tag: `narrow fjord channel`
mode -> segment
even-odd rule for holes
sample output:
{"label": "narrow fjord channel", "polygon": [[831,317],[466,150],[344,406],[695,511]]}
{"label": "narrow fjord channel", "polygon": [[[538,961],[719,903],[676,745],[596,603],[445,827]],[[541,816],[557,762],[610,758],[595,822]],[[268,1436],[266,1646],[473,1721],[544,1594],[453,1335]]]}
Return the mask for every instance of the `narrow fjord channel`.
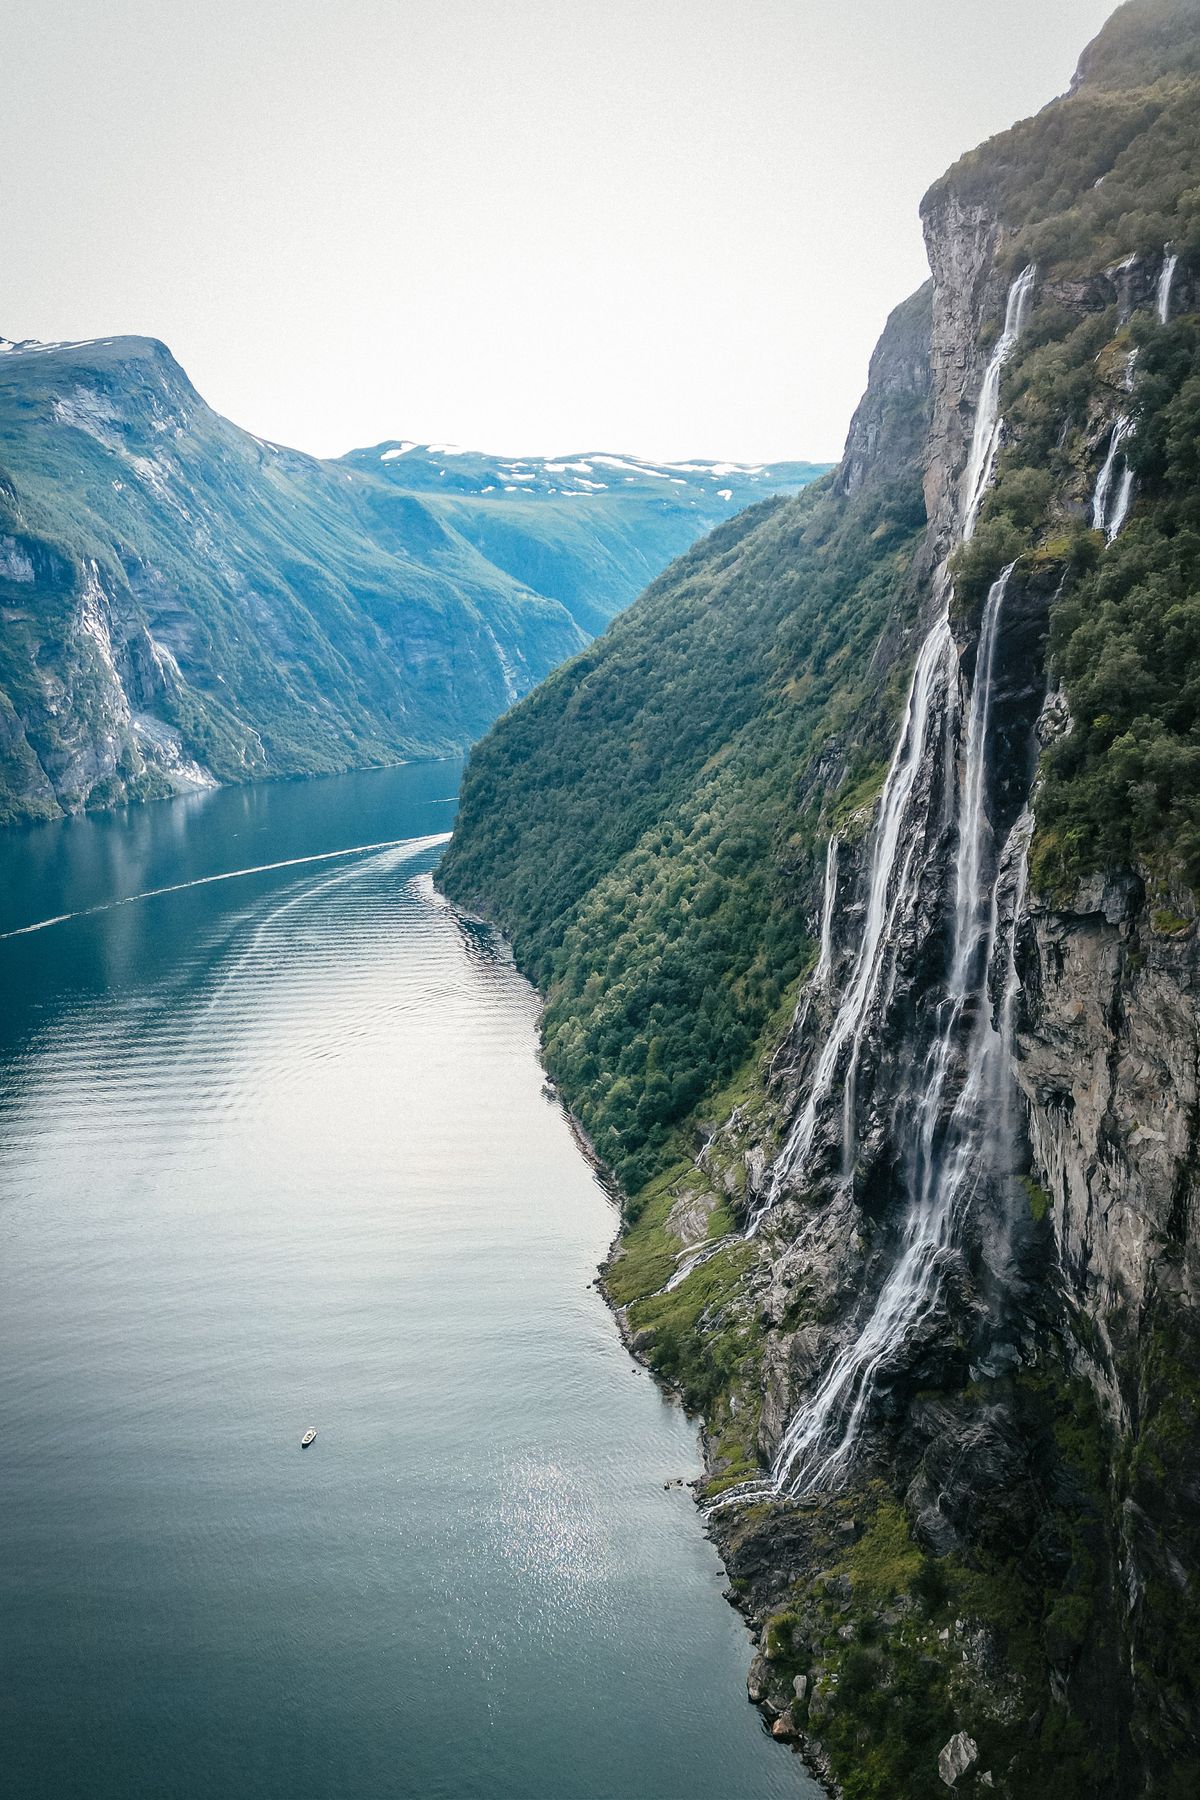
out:
{"label": "narrow fjord channel", "polygon": [[796,1760],[769,1743],[743,1692],[748,1646],[687,1491],[663,1483],[698,1472],[694,1428],[628,1360],[591,1279],[616,1222],[559,1109],[541,1090],[533,996],[496,938],[464,924],[436,895],[431,876],[452,818],[459,768],[448,763],[216,794],[0,834],[0,1445],[0,1705],[6,1790],[26,1800],[324,1800],[404,1795],[434,1800],[756,1800],[817,1794]]}

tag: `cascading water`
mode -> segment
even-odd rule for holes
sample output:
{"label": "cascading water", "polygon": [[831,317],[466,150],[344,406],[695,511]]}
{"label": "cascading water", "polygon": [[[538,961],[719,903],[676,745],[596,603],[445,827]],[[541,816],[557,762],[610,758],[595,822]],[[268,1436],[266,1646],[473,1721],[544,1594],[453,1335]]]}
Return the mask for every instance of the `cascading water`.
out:
{"label": "cascading water", "polygon": [[1125,415],[1120,415],[1113,425],[1107,454],[1098,476],[1093,498],[1092,515],[1092,529],[1104,532],[1108,541],[1112,541],[1124,520],[1132,496],[1132,472],[1126,465],[1116,497],[1116,504],[1110,507],[1110,502],[1117,459],[1123,444],[1133,433],[1133,421]]}
{"label": "cascading water", "polygon": [[[802,1170],[811,1148],[820,1112],[849,1045],[849,1058],[844,1077],[848,1112],[853,1110],[852,1101],[864,1026],[881,986],[895,920],[913,906],[920,867],[914,852],[914,832],[905,830],[920,768],[926,756],[927,739],[949,692],[953,645],[948,616],[949,588],[943,577],[944,601],[919,653],[910,687],[903,725],[885,780],[872,848],[866,921],[851,976],[816,1066],[805,1103],[776,1160],[766,1196],[751,1217],[747,1235],[753,1236],[785,1184]],[[964,541],[972,537],[1002,432],[999,405],[1000,376],[1023,328],[1035,274],[1032,264],[1021,271],[1009,290],[1004,326],[985,371],[976,410],[971,450],[962,484]]]}
{"label": "cascading water", "polygon": [[[845,1473],[879,1374],[919,1328],[938,1298],[940,1269],[964,1211],[987,1169],[979,1154],[981,1137],[988,1129],[1000,1042],[988,1002],[988,975],[996,936],[995,871],[985,886],[984,869],[991,850],[991,830],[985,804],[987,758],[995,687],[995,657],[1004,602],[1012,572],[1010,565],[991,587],[984,612],[963,752],[963,770],[958,799],[958,853],[952,950],[947,990],[914,1097],[898,1109],[897,1122],[906,1147],[904,1176],[910,1202],[901,1250],[863,1332],[834,1363],[810,1402],[794,1416],[777,1450],[771,1478],[777,1490],[798,1496],[833,1484]],[[964,1030],[968,1033],[967,1076],[945,1124],[945,1107]]]}
{"label": "cascading water", "polygon": [[1127,518],[1132,501],[1135,483],[1134,471],[1126,464],[1122,476],[1115,503],[1105,529],[1106,541],[1111,544],[1120,532]]}
{"label": "cascading water", "polygon": [[[1134,431],[1133,420],[1122,414],[1114,424],[1107,455],[1099,475],[1093,501],[1092,529],[1103,531],[1107,542],[1112,543],[1126,522],[1134,494],[1135,476],[1126,456],[1122,455],[1122,474],[1114,496],[1112,489],[1118,452]],[[1179,258],[1167,245],[1157,286],[1156,309],[1159,324],[1167,325],[1169,318],[1172,285]],[[1126,382],[1127,388],[1132,388],[1133,370],[1137,353],[1136,349],[1130,353]]]}
{"label": "cascading water", "polygon": [[832,931],[838,867],[839,841],[835,833],[830,838],[827,847],[823,891],[819,956],[812,980],[812,990],[820,992],[828,987],[832,972]]}
{"label": "cascading water", "polygon": [[[797,1497],[830,1486],[845,1473],[881,1370],[890,1364],[936,1303],[940,1270],[959,1223],[988,1167],[982,1151],[997,1090],[1008,1080],[1004,1017],[997,1030],[988,997],[989,971],[996,943],[998,870],[986,800],[997,647],[1011,564],[992,585],[985,603],[961,757],[956,810],[958,848],[948,980],[917,1084],[897,1109],[895,1130],[906,1151],[903,1171],[908,1207],[900,1253],[860,1334],[833,1363],[811,1398],[794,1415],[780,1442],[768,1481],[740,1484],[715,1502],[718,1509],[773,1493]],[[901,732],[888,770],[872,844],[865,926],[848,982],[813,1072],[805,1103],[776,1160],[766,1197],[749,1221],[746,1236],[754,1236],[787,1183],[801,1173],[813,1145],[818,1118],[841,1068],[845,1085],[844,1152],[848,1169],[859,1053],[889,966],[894,981],[895,925],[914,910],[925,863],[920,851],[931,801],[917,779],[943,731],[950,770],[956,659],[949,621],[950,588],[942,567],[940,611],[918,654]],[[1036,272],[1031,265],[1016,278],[1009,291],[1004,327],[984,374],[963,484],[962,539],[972,537],[1004,434],[999,409],[1000,376],[1023,327]],[[963,1034],[967,1033],[966,1077],[945,1119]]]}
{"label": "cascading water", "polygon": [[1164,261],[1157,286],[1157,315],[1160,324],[1167,325],[1169,318],[1171,289],[1174,276],[1179,260],[1178,255],[1167,246],[1164,252]]}
{"label": "cascading water", "polygon": [[[1011,1171],[1016,1165],[1015,1093],[1010,1077],[1013,1051],[1015,1010],[1021,984],[1017,968],[1017,930],[1024,911],[1028,882],[1028,853],[1034,825],[1033,813],[1027,804],[1014,824],[1000,858],[1000,871],[993,895],[993,907],[997,910],[1002,885],[1007,878],[1009,886],[1008,922],[998,1016],[999,1055],[995,1058],[996,1087],[991,1099],[993,1155],[990,1159],[994,1167]],[[997,924],[992,925],[992,937],[997,940]]]}
{"label": "cascading water", "polygon": [[909,692],[904,725],[886,777],[874,840],[866,921],[852,974],[817,1063],[806,1102],[775,1163],[767,1193],[750,1220],[746,1236],[754,1236],[763,1218],[774,1204],[784,1183],[801,1169],[810,1150],[821,1105],[827,1098],[847,1044],[858,1045],[858,1028],[879,986],[891,931],[903,903],[911,900],[910,877],[913,858],[902,856],[904,826],[909,816],[909,804],[925,752],[934,698],[946,683],[952,642],[948,620],[942,616],[921,647]]}
{"label": "cascading water", "polygon": [[976,408],[972,445],[964,483],[965,500],[962,533],[965,542],[973,535],[979,511],[992,477],[1001,439],[1003,423],[999,413],[999,390],[1002,371],[1022,331],[1036,272],[1032,264],[1024,269],[1011,286],[1008,296],[1004,326],[987,367]]}

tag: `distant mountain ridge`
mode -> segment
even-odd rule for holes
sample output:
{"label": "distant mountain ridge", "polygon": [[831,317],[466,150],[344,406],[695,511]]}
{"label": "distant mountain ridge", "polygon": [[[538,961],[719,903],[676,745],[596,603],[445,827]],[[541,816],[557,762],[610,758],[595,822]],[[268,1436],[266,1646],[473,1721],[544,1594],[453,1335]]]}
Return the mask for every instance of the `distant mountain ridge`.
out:
{"label": "distant mountain ridge", "polygon": [[573,453],[550,458],[501,458],[449,445],[419,445],[406,440],[389,440],[370,448],[351,451],[340,462],[438,508],[438,517],[513,578],[561,601],[587,633],[596,634],[676,556],[729,517],[772,495],[796,491],[827,470],[828,465],[799,462],[751,464],[694,459],[673,463],[604,452]]}
{"label": "distant mountain ridge", "polygon": [[326,461],[246,433],[210,409],[166,347],[153,338],[115,337],[68,343],[0,340],[0,821],[37,817],[226,781],[334,770],[463,751],[497,715],[603,627],[664,565],[720,520],[770,493],[795,488],[821,472],[821,465],[744,466],[698,462],[672,469],[622,456],[519,460],[392,442]]}
{"label": "distant mountain ridge", "polygon": [[[350,451],[340,461],[396,478],[404,488],[481,495],[500,491],[545,496],[587,497],[602,491],[623,492],[633,485],[641,492],[698,507],[715,496],[728,504],[738,495],[764,496],[810,480],[814,469],[829,467],[800,461],[766,464],[696,459],[677,462],[596,451],[572,452],[552,458],[494,456],[448,444],[419,444],[409,440],[385,440],[375,446]],[[685,490],[682,495],[672,495],[663,483]]]}

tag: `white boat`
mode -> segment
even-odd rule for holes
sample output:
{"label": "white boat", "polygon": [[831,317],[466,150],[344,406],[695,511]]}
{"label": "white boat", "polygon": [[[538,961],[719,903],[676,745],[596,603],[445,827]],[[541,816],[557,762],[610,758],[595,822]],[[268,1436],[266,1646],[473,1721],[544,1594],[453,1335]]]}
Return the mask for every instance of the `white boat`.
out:
{"label": "white boat", "polygon": [[301,1440],[301,1448],[306,1448],[310,1446],[316,1438],[317,1434],[316,1428],[309,1427],[305,1432]]}

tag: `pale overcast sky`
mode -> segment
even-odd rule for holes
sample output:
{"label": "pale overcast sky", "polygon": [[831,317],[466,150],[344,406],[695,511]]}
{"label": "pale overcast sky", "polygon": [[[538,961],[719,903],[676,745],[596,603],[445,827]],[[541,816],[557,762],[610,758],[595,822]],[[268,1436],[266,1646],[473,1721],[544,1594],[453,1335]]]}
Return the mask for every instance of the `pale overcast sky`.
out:
{"label": "pale overcast sky", "polygon": [[137,332],[164,338],[210,403],[256,432],[327,455],[392,436],[449,442],[518,454],[602,447],[664,457],[835,457],[884,317],[926,274],[916,209],[923,190],[958,154],[1065,89],[1080,50],[1113,8],[1108,0],[408,0],[0,0],[0,334],[51,339]]}

